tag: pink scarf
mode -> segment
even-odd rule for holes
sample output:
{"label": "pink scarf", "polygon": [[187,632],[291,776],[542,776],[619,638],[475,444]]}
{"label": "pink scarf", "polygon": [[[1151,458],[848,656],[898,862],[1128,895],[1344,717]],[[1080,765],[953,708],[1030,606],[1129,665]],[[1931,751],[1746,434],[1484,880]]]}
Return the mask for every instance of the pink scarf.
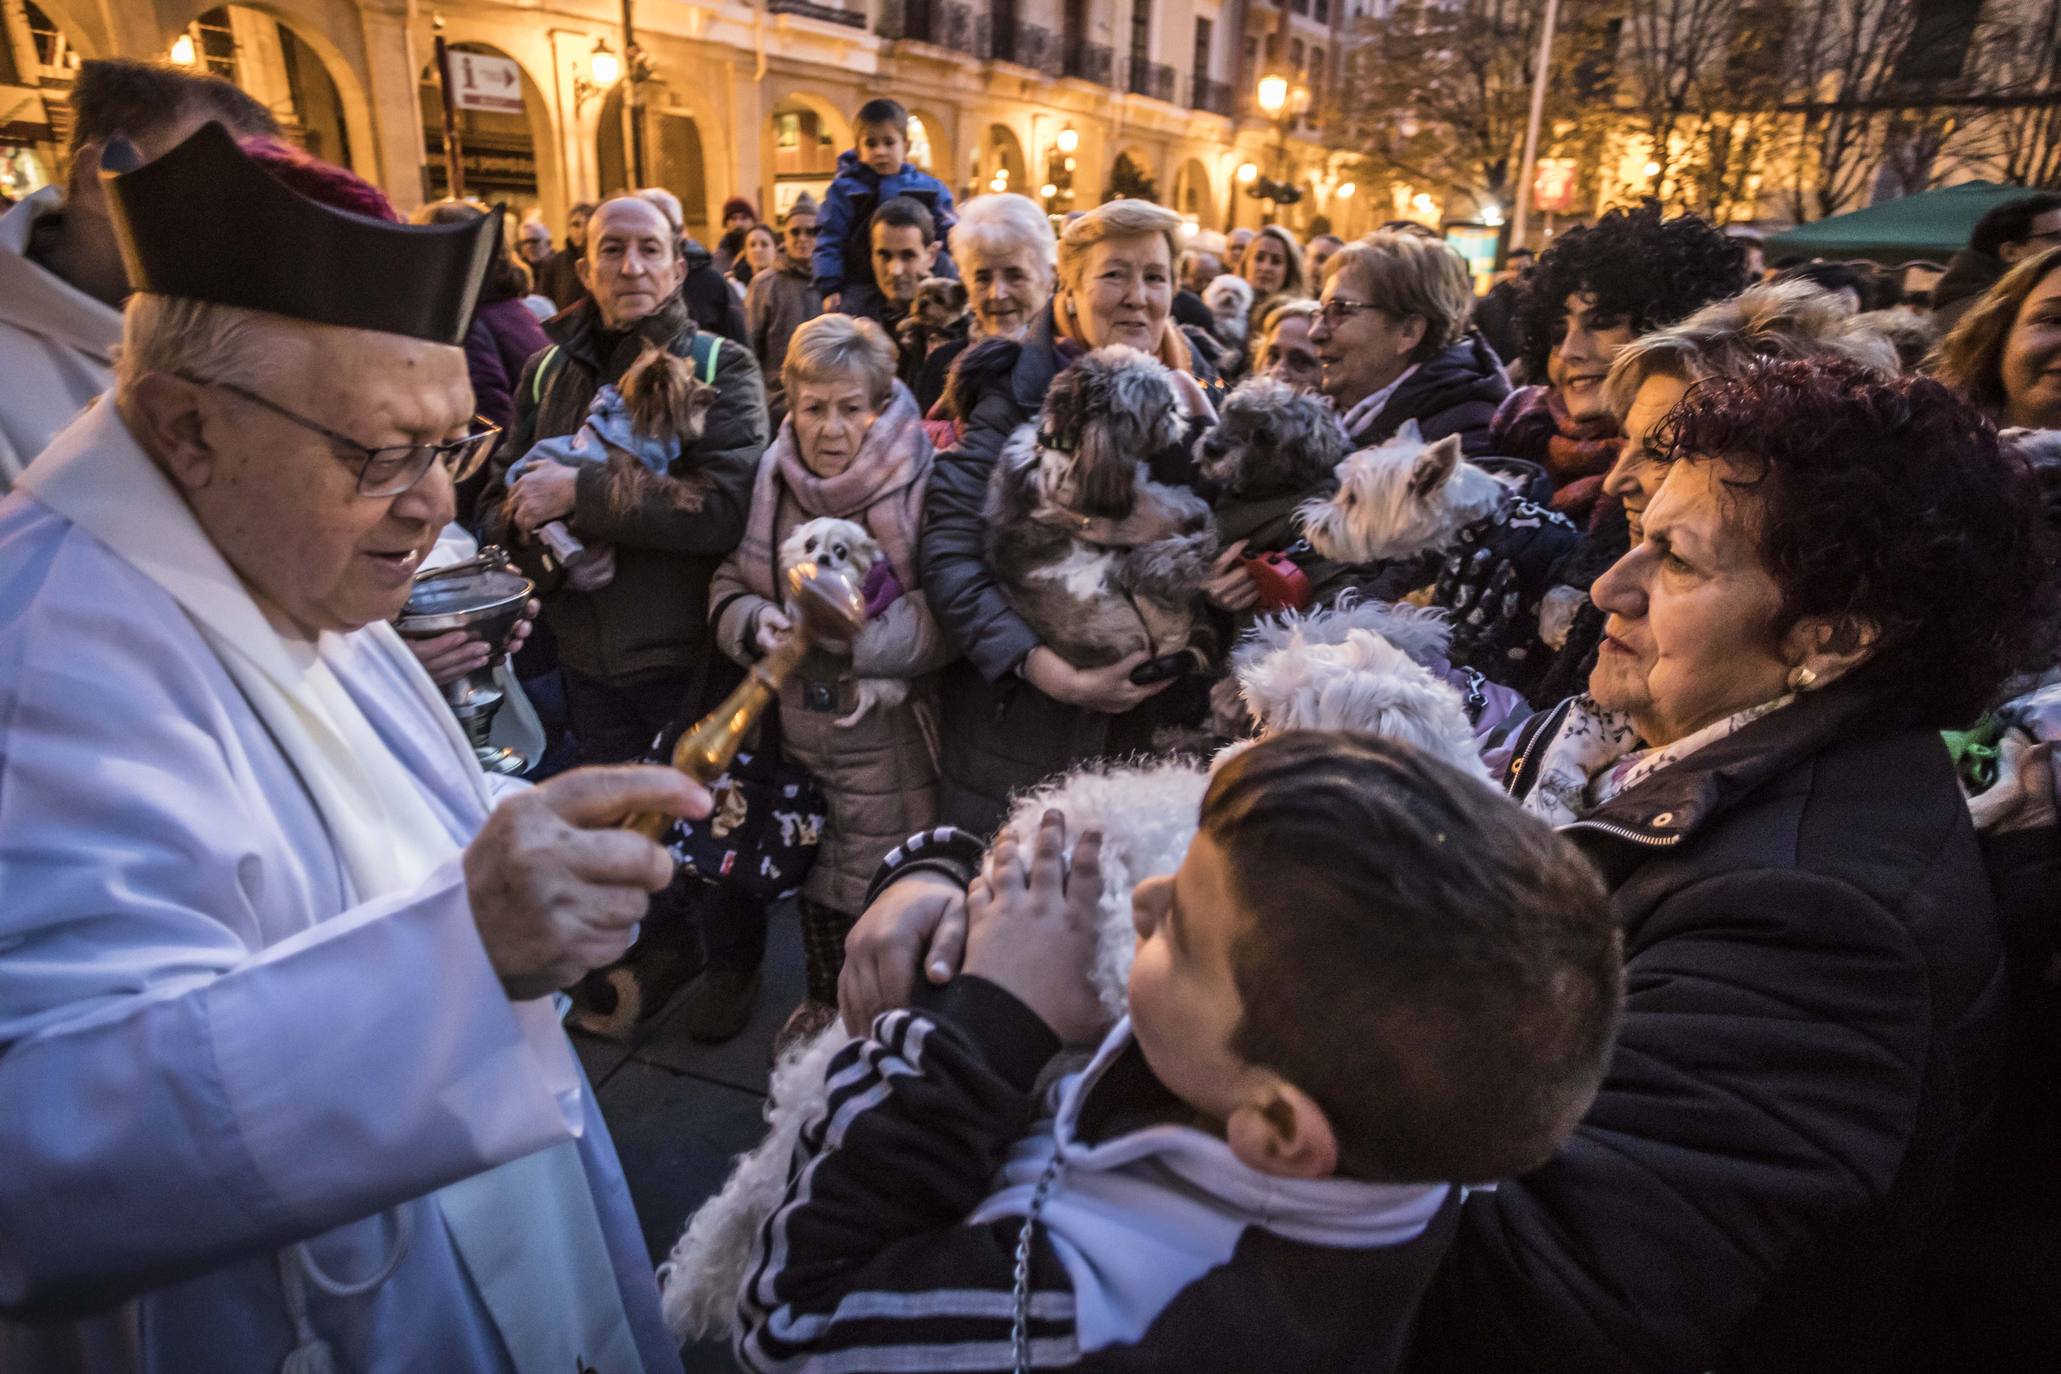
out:
{"label": "pink scarf", "polygon": [[[868,430],[857,456],[846,470],[828,479],[812,473],[800,459],[791,415],[761,459],[737,564],[752,591],[773,601],[783,599],[774,582],[778,543],[801,520],[826,517],[860,522],[880,544],[904,590],[917,585],[914,555],[933,452],[912,394],[897,380],[888,402]],[[790,501],[802,512],[800,520],[782,521],[782,508]]]}

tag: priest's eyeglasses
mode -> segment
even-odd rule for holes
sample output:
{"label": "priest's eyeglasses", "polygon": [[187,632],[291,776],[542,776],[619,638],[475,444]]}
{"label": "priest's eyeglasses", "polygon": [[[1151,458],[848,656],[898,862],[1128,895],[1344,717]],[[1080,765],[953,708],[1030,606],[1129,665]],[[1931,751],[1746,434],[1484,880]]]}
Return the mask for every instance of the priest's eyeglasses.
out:
{"label": "priest's eyeglasses", "polygon": [[476,475],[502,435],[502,428],[475,415],[474,424],[486,426],[479,432],[445,442],[371,447],[294,412],[241,385],[182,373],[173,374],[190,383],[219,388],[323,437],[340,448],[358,456],[357,492],[367,498],[395,497],[409,490],[423,477],[433,462],[441,461],[456,483]]}

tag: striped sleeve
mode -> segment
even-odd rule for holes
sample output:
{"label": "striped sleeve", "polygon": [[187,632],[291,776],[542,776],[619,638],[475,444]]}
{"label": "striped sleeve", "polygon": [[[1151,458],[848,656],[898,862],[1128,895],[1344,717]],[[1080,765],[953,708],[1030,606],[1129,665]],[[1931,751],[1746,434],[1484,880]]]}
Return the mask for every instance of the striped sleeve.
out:
{"label": "striped sleeve", "polygon": [[[927,997],[925,1009],[884,1012],[868,1038],[846,1047],[828,1068],[824,1107],[802,1130],[787,1194],[763,1228],[740,1302],[739,1361],[751,1371],[1011,1370],[1017,1219],[973,1227],[964,1220],[987,1195],[1008,1147],[1026,1132],[1034,1116],[1033,1082],[1059,1042],[1037,1017],[1009,994],[977,978],[963,977]],[[1061,1368],[1077,1362],[1073,1297],[1065,1269],[1041,1239],[1032,1256],[1028,1329],[1032,1367]]]}
{"label": "striped sleeve", "polygon": [[932,828],[909,838],[886,855],[872,879],[866,897],[868,906],[893,882],[913,872],[930,870],[967,888],[978,874],[987,842],[969,832],[947,825]]}

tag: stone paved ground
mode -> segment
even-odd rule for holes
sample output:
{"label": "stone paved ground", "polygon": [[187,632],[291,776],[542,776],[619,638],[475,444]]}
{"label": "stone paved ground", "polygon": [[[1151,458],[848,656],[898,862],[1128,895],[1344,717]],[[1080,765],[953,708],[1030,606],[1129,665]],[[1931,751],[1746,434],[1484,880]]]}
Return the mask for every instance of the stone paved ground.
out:
{"label": "stone paved ground", "polygon": [[[667,1254],[687,1215],[720,1185],[732,1158],[758,1141],[763,1131],[761,1112],[772,1036],[802,995],[803,977],[797,917],[791,904],[784,904],[772,913],[762,994],[751,1023],[737,1039],[716,1047],[696,1045],[681,1029],[678,1003],[653,1020],[633,1044],[619,1045],[576,1034],[572,1036],[613,1135],[654,1263]],[[686,1351],[687,1374],[712,1374],[737,1368],[724,1347],[703,1343]]]}

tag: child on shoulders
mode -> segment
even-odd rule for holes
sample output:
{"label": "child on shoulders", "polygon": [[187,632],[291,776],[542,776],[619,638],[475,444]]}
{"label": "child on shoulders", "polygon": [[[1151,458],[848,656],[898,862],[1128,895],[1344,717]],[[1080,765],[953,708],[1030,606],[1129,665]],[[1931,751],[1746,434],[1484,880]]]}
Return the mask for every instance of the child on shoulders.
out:
{"label": "child on shoulders", "polygon": [[870,268],[867,235],[872,211],[892,198],[907,197],[924,206],[934,220],[937,242],[942,245],[956,220],[952,192],[940,181],[908,161],[910,116],[904,105],[883,97],[863,104],[854,117],[855,148],[840,154],[837,174],[826,192],[819,217],[813,281],[826,310],[858,315],[870,314],[871,297],[877,293]]}

